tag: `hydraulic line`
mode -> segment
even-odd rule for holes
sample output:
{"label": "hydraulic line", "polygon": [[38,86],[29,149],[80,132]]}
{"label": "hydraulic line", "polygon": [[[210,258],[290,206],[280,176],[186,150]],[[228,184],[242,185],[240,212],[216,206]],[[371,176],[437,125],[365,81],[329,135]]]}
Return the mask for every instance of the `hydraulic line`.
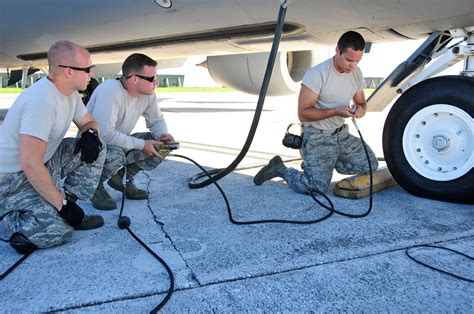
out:
{"label": "hydraulic line", "polygon": [[351,214],[343,212],[336,210],[334,210],[334,212],[340,215],[351,218],[362,218],[366,216],[371,212],[373,204],[373,176],[372,165],[369,156],[368,150],[366,144],[364,140],[361,132],[356,122],[356,120],[353,116],[352,121],[358,133],[365,152],[368,163],[369,173],[369,206],[366,212],[361,214]]}
{"label": "hydraulic line", "polygon": [[[0,274],[0,281],[7,277],[8,275],[9,274],[25,260],[35,251],[35,249],[31,249],[25,254],[20,257],[20,259],[15,262],[12,266],[7,269],[4,273]],[[3,242],[7,242],[9,241],[5,241]]]}
{"label": "hydraulic line", "polygon": [[207,175],[200,173],[191,178],[188,184],[190,188],[195,189],[205,187],[214,182],[224,177],[235,169],[243,159],[247,153],[253,140],[261,115],[265,98],[268,88],[281,37],[287,8],[289,0],[283,0],[279,10],[275,33],[270,54],[258,100],[254,116],[248,136],[241,151],[232,163],[224,169],[215,169],[209,172],[213,177],[201,182],[197,183],[195,181]]}
{"label": "hydraulic line", "polygon": [[[311,191],[309,194],[315,202],[325,209],[326,209],[330,212],[321,218],[310,220],[294,220],[272,219],[245,221],[239,221],[234,219],[231,207],[225,193],[212,175],[202,167],[202,166],[192,159],[183,155],[171,154],[168,156],[172,156],[185,159],[193,163],[202,171],[200,175],[203,176],[207,176],[220,192],[225,202],[229,219],[233,224],[240,225],[262,224],[271,223],[296,224],[313,224],[321,222],[325,220],[335,213],[350,218],[362,218],[367,216],[371,212],[373,204],[373,176],[372,167],[367,147],[354,117],[352,120],[358,132],[364,149],[368,164],[370,185],[369,186],[369,204],[368,208],[364,213],[358,214],[352,214],[340,211],[335,209],[333,204],[329,197],[324,193],[320,191]],[[325,205],[316,198],[315,195],[319,195],[325,199],[329,205]]]}
{"label": "hydraulic line", "polygon": [[323,217],[313,220],[302,221],[294,220],[270,219],[261,220],[245,221],[239,221],[234,219],[230,205],[225,193],[218,183],[214,179],[209,172],[205,170],[202,166],[192,159],[183,155],[173,154],[168,155],[172,156],[185,159],[191,162],[197,166],[201,170],[204,175],[208,176],[212,184],[214,184],[219,191],[225,202],[229,219],[233,224],[240,225],[265,224],[269,223],[292,224],[298,224],[302,225],[319,223],[328,218],[335,212],[334,207],[332,202],[325,194],[320,192],[315,192],[325,198],[329,205],[326,205],[319,201],[314,195],[314,193],[309,194],[313,199],[317,203],[322,207],[328,210],[330,212]]}
{"label": "hydraulic line", "polygon": [[419,264],[432,270],[440,272],[458,279],[472,283],[474,282],[474,279],[469,278],[461,276],[433,266],[421,261],[409,253],[424,248],[432,249],[436,249],[448,251],[455,253],[455,254],[463,257],[468,260],[473,261],[474,257],[471,256],[456,250],[445,247],[434,245],[424,244],[426,245],[418,245],[410,247],[405,250],[405,254],[412,260]]}
{"label": "hydraulic line", "polygon": [[[126,161],[124,167],[124,173],[122,185],[122,191],[121,206],[118,221],[117,219],[117,224],[120,229],[126,229],[133,238],[146,250],[156,259],[160,262],[167,272],[169,279],[170,284],[167,292],[165,298],[149,313],[156,313],[167,303],[171,296],[174,290],[174,276],[171,269],[167,263],[157,254],[138,237],[130,228],[131,221],[130,221],[129,217],[123,215],[124,207],[125,196],[126,182],[127,172]],[[128,154],[133,151],[131,150],[126,153],[126,157],[125,160],[127,160]]]}

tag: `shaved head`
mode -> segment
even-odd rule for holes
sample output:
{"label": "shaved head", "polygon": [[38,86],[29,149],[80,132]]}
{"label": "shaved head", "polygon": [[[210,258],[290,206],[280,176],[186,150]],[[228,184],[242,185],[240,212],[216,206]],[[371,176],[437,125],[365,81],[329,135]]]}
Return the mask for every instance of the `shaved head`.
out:
{"label": "shaved head", "polygon": [[49,68],[48,79],[53,82],[62,93],[67,96],[76,91],[80,91],[85,90],[90,80],[94,73],[89,70],[92,68],[91,58],[89,52],[84,48],[70,41],[62,40],[54,43],[48,51],[48,62]]}
{"label": "shaved head", "polygon": [[66,40],[61,40],[63,41],[58,41],[53,44],[50,48],[48,52],[48,63],[50,71],[55,68],[60,64],[65,65],[74,65],[77,57],[80,52],[88,53],[86,49],[76,44]]}

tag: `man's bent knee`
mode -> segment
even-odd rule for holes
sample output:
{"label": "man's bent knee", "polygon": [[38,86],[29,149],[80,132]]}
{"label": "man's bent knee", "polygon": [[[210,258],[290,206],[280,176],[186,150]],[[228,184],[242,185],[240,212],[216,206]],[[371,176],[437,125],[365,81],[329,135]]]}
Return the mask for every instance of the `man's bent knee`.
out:
{"label": "man's bent knee", "polygon": [[326,194],[329,190],[329,188],[330,182],[323,182],[320,180],[309,179],[307,184],[305,185],[307,192],[306,191],[307,194],[320,193],[324,193]]}
{"label": "man's bent knee", "polygon": [[17,211],[11,212],[4,217],[4,220],[8,227],[13,233],[17,232],[23,235],[32,243],[39,248],[46,248],[63,244],[71,240],[73,231],[73,228],[66,223],[58,214],[48,211],[48,208],[44,208],[44,211],[39,210],[25,211]]}
{"label": "man's bent knee", "polygon": [[39,230],[33,234],[29,234],[28,239],[35,245],[39,248],[47,248],[64,244],[68,242],[72,239],[73,229],[72,227],[66,224],[62,225],[53,224],[46,226],[43,230]]}

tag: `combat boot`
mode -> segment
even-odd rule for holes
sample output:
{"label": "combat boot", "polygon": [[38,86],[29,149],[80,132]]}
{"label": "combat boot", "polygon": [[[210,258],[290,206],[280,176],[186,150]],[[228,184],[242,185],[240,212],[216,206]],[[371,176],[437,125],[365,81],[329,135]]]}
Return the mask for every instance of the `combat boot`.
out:
{"label": "combat boot", "polygon": [[[145,190],[137,188],[133,182],[133,178],[141,169],[137,166],[135,164],[127,165],[127,177],[125,189],[125,195],[128,199],[139,200],[148,199],[148,192]],[[122,180],[123,182],[124,169],[122,168],[113,176],[109,180],[107,184],[116,190],[122,192],[123,188]]]}
{"label": "combat boot", "polygon": [[260,185],[264,183],[266,181],[276,177],[280,177],[282,173],[282,171],[286,168],[280,156],[275,156],[269,161],[268,165],[264,166],[255,176],[254,178],[254,182],[256,185]]}
{"label": "combat boot", "polygon": [[74,227],[74,230],[89,230],[99,228],[103,226],[104,224],[104,220],[102,216],[98,215],[85,215],[80,225]]}
{"label": "combat boot", "polygon": [[147,199],[148,197],[148,192],[145,190],[137,188],[134,183],[132,178],[128,179],[127,179],[125,191],[125,194],[128,199],[139,200]]}
{"label": "combat boot", "polygon": [[122,182],[123,182],[124,169],[122,168],[114,175],[107,181],[108,185],[114,189],[120,192],[123,192],[123,186]]}
{"label": "combat boot", "polygon": [[116,204],[114,200],[106,190],[102,182],[100,182],[94,195],[92,199],[93,206],[97,209],[104,210],[112,210],[116,208]]}

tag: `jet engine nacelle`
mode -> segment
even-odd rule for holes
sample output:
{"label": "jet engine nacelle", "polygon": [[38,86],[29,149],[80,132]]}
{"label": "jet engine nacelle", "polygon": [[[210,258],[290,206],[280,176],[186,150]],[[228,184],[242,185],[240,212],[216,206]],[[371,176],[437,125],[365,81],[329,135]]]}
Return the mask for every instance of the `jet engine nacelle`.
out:
{"label": "jet engine nacelle", "polygon": [[[255,53],[253,54],[227,55],[225,56],[209,56],[207,59],[207,67],[212,78],[217,82],[225,86],[244,92],[252,94],[259,94],[263,80],[269,57],[269,53]],[[316,64],[316,54],[312,51],[295,51],[291,52],[279,52],[276,57],[272,74],[267,93],[268,96],[277,96],[293,94],[299,91],[301,81],[307,69]]]}

